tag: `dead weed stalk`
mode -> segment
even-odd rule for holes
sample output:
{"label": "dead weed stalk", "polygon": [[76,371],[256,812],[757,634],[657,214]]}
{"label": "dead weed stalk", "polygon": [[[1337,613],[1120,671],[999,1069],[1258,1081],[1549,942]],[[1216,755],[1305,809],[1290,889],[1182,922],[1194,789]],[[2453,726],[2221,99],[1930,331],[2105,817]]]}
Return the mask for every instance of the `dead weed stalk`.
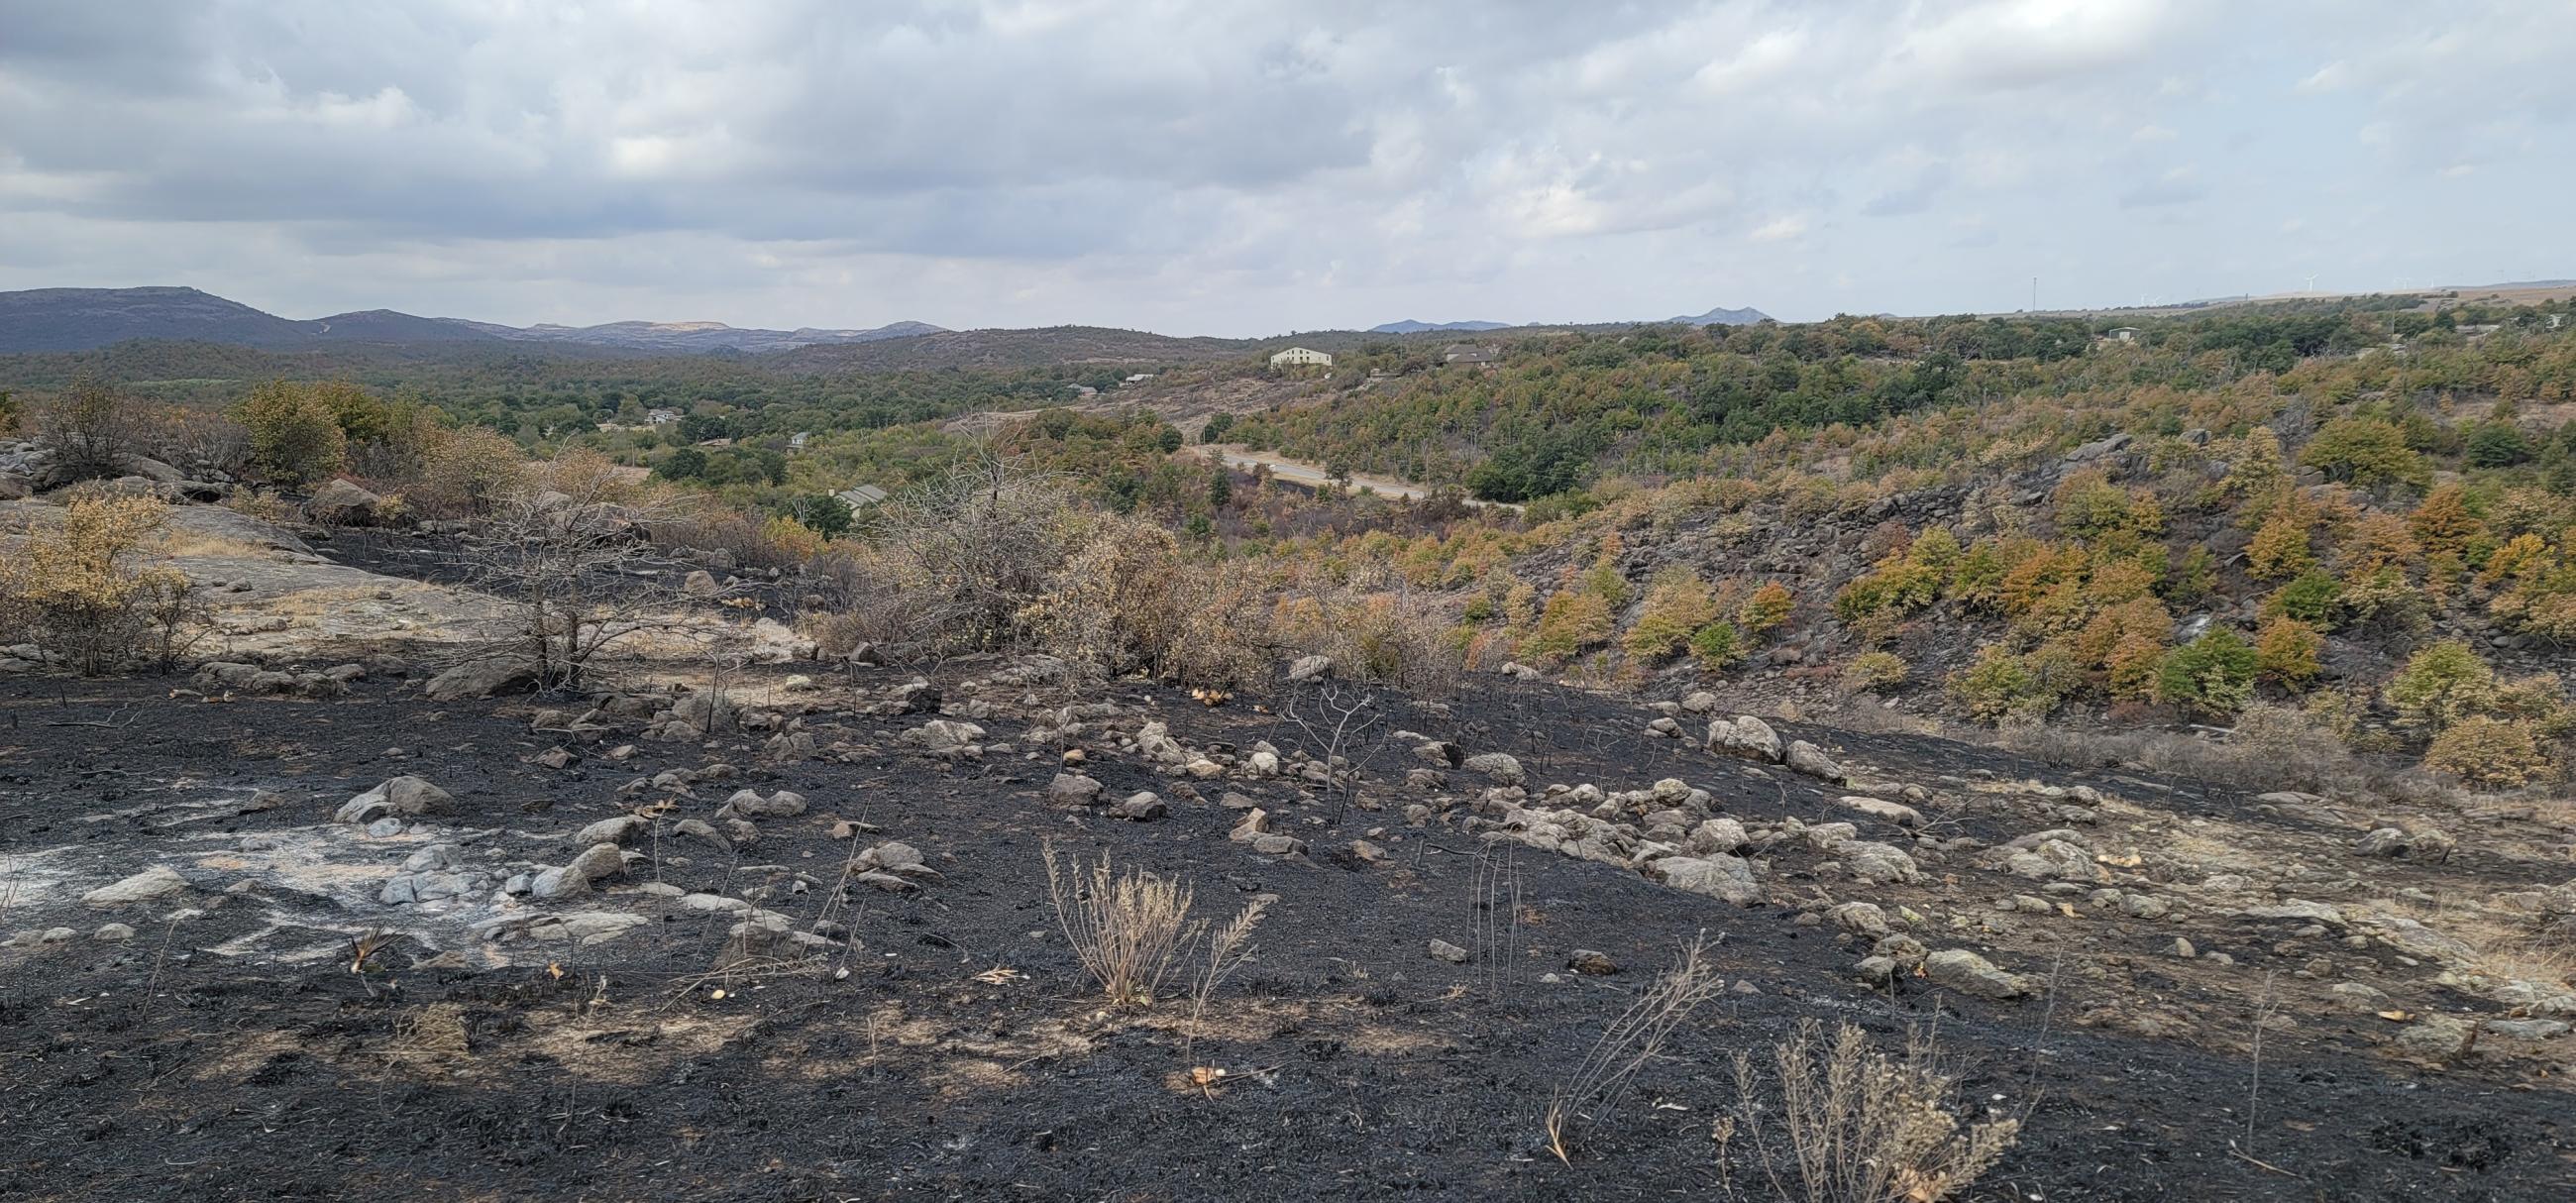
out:
{"label": "dead weed stalk", "polygon": [[1675,964],[1658,977],[1600,1036],[1580,1064],[1553,1092],[1544,1119],[1549,1151],[1570,1166],[1569,1145],[1576,1123],[1597,1120],[1611,1109],[1637,1073],[1660,1055],[1664,1043],[1698,1006],[1717,995],[1723,985],[1708,954],[1710,940],[1703,934],[1684,945]]}

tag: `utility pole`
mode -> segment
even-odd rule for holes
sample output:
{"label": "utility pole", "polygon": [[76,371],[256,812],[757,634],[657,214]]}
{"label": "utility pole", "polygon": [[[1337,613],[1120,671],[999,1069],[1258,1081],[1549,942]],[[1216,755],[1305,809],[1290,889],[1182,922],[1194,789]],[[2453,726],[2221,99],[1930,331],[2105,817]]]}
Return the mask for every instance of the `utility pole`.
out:
{"label": "utility pole", "polygon": [[2031,283],[2031,301],[2030,308],[2035,313],[2038,308],[2038,276],[2033,276]]}

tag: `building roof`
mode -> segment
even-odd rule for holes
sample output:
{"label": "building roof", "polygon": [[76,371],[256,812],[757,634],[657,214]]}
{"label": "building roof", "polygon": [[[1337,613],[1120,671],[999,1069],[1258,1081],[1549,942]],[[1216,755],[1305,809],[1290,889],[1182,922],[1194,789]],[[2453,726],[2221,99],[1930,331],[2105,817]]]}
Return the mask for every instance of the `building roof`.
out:
{"label": "building roof", "polygon": [[1500,362],[1501,354],[1498,348],[1468,344],[1455,344],[1443,350],[1441,362],[1449,364],[1479,364]]}

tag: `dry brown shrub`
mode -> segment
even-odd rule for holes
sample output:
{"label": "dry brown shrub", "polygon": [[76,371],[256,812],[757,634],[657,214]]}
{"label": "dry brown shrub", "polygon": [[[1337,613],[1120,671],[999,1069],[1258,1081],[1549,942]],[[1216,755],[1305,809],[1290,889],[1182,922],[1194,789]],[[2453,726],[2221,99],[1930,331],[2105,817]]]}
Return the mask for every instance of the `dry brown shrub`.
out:
{"label": "dry brown shrub", "polygon": [[415,513],[434,518],[461,518],[477,515],[522,486],[529,470],[519,446],[507,438],[485,428],[475,427],[452,431],[429,426],[418,433],[417,463],[408,475],[384,483],[398,488]]}
{"label": "dry brown shrub", "polygon": [[169,508],[156,498],[115,493],[86,486],[67,494],[61,523],[34,530],[16,553],[0,561],[0,634],[29,640],[65,658],[86,676],[148,659],[167,669],[184,652],[203,623],[205,607],[186,575],[154,560]]}
{"label": "dry brown shrub", "polygon": [[1421,696],[1445,696],[1456,692],[1466,664],[1466,650],[1447,614],[1430,597],[1414,592],[1397,579],[1389,578],[1380,589],[1363,582],[1328,582],[1311,578],[1278,599],[1271,618],[1286,645],[1332,658],[1337,676],[1382,682]]}

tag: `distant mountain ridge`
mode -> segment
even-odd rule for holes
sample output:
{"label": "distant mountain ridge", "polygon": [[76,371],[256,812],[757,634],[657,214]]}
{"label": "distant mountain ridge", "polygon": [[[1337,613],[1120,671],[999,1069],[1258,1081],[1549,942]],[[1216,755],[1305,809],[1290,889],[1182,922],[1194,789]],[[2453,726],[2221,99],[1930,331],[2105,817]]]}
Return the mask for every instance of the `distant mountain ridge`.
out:
{"label": "distant mountain ridge", "polygon": [[631,321],[580,327],[541,325],[524,328],[463,319],[423,317],[380,308],[306,320],[286,319],[194,288],[165,286],[112,289],[46,289],[0,292],[0,353],[79,351],[140,339],[207,342],[272,350],[301,350],[356,343],[407,345],[454,343],[543,342],[683,354],[780,351],[815,345],[844,345],[943,332],[941,327],[909,320],[871,329],[800,329],[788,331],[733,327],[717,322],[662,323]]}
{"label": "distant mountain ridge", "polygon": [[1667,320],[1674,323],[1698,326],[1717,325],[1749,325],[1772,320],[1770,316],[1757,309],[1749,308],[1731,309],[1720,307],[1695,316],[1678,316]]}
{"label": "distant mountain ridge", "polygon": [[1510,328],[1517,323],[1473,320],[1431,323],[1408,319],[1373,326],[1366,332],[1376,334],[1407,334],[1440,331],[1475,332]]}
{"label": "distant mountain ridge", "polygon": [[[1434,322],[1406,319],[1371,327],[1366,334],[1410,334],[1432,332],[1480,332],[1527,327],[1536,324],[1474,320]],[[1749,325],[1776,319],[1758,309],[1717,307],[1696,316],[1680,316],[1664,319],[1664,323],[1700,326],[1715,325]],[[1579,325],[1623,325],[1632,323],[1620,322],[1575,323]]]}

